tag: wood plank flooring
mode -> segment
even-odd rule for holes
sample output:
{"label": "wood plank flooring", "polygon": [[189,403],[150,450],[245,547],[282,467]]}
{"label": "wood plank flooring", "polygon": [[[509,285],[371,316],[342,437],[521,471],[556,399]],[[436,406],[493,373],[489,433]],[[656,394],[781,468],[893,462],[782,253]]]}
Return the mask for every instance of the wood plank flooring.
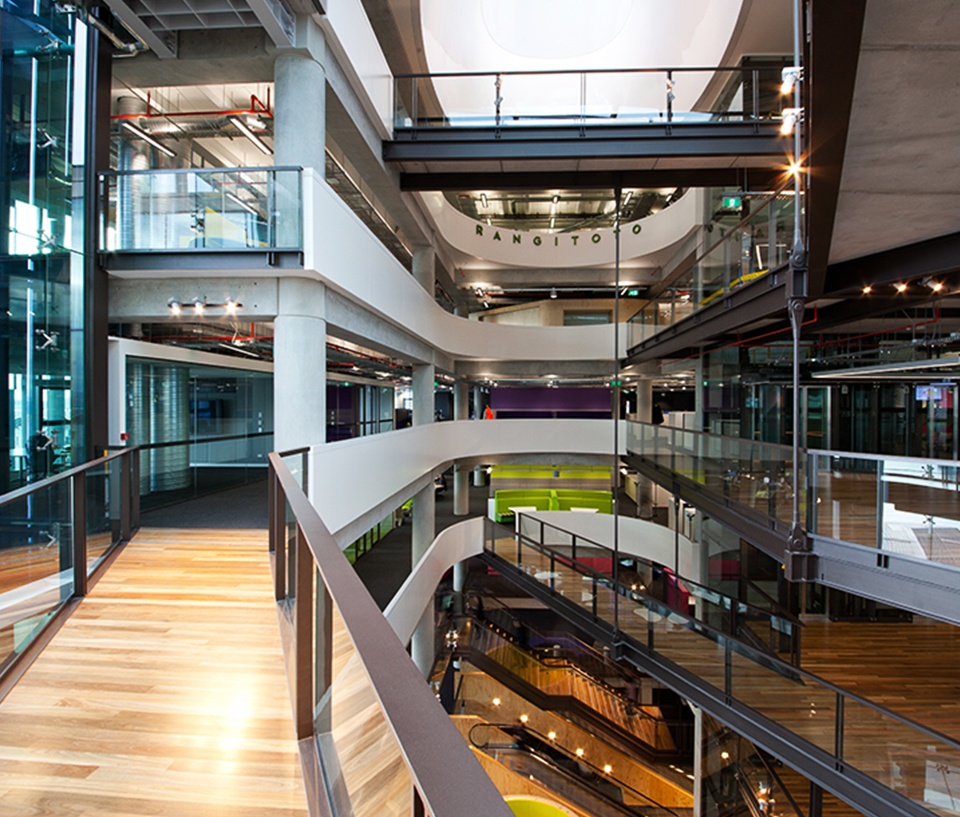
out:
{"label": "wood plank flooring", "polygon": [[265,531],[142,529],[0,707],[0,812],[7,817],[112,817],[146,815],[153,817],[300,817],[307,814],[273,599]]}

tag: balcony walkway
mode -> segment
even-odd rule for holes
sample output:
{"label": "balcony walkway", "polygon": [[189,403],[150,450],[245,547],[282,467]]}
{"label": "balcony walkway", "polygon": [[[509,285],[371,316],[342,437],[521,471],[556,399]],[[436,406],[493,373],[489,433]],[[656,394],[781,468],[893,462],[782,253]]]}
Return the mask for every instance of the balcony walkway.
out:
{"label": "balcony walkway", "polygon": [[0,813],[11,816],[108,817],[147,815],[154,817],[299,817],[307,812],[285,674],[265,530],[142,528],[0,706]]}

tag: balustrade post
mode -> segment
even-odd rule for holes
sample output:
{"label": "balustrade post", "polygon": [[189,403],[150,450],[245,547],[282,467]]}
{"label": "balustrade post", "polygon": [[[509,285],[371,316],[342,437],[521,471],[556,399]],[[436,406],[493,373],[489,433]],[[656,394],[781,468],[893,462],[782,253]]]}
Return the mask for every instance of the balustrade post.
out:
{"label": "balustrade post", "polygon": [[117,465],[120,470],[120,539],[127,542],[131,537],[131,495],[132,489],[130,477],[130,462],[131,458],[129,453],[124,453],[117,460]]}
{"label": "balustrade post", "polygon": [[130,527],[134,531],[140,528],[140,514],[141,510],[140,501],[140,447],[135,447],[130,454]]}
{"label": "balustrade post", "polygon": [[836,694],[835,738],[835,756],[838,762],[842,762],[843,758],[844,744],[844,710],[845,698],[839,691]]}
{"label": "balustrade post", "polygon": [[724,646],[724,690],[728,705],[733,697],[732,692],[732,653],[729,639]]}
{"label": "balustrade post", "polygon": [[87,579],[86,516],[86,472],[82,471],[71,477],[71,485],[72,559],[74,596],[81,597],[87,595],[88,583]]}
{"label": "balustrade post", "polygon": [[293,614],[295,653],[295,726],[298,741],[314,734],[313,709],[313,584],[313,562],[302,529],[298,523],[296,531],[296,557],[291,562],[295,598]]}

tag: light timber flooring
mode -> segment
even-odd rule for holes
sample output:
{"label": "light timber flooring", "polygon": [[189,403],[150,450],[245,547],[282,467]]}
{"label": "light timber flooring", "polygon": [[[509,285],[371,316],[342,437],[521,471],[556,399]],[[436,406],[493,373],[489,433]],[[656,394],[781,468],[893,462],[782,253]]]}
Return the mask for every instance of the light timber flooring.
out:
{"label": "light timber flooring", "polygon": [[265,530],[228,530],[141,529],[6,699],[0,705],[0,813],[7,817],[112,817],[144,815],[155,817],[297,817],[307,814],[282,655]]}

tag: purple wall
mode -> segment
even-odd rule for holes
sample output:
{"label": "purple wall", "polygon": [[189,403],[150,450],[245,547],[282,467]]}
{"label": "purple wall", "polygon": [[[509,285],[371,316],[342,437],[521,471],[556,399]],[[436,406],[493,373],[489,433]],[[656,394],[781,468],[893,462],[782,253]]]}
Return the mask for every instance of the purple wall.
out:
{"label": "purple wall", "polygon": [[490,393],[490,403],[497,416],[502,418],[519,417],[562,417],[567,418],[588,417],[611,418],[611,393],[609,388],[599,387],[578,388],[572,387],[494,387]]}

